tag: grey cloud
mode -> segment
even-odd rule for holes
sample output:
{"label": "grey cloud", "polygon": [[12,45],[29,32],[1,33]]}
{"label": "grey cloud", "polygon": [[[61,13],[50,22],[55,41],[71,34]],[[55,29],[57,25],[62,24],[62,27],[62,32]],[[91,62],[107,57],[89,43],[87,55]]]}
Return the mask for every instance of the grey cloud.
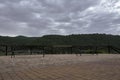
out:
{"label": "grey cloud", "polygon": [[[108,33],[113,33],[114,35],[114,29],[113,32],[110,31],[110,32],[106,30],[108,30],[116,26],[113,26],[113,22],[117,22],[113,19],[115,15],[116,14],[103,14],[95,18],[93,18],[91,23],[88,29],[88,32],[92,32],[101,33],[105,33],[105,32]],[[115,23],[114,25],[116,25]],[[107,32],[106,32],[106,31],[107,31]]]}
{"label": "grey cloud", "polygon": [[[119,6],[115,7],[116,3],[118,2],[117,0],[111,5],[116,9],[111,12],[106,10],[110,10],[112,8],[108,8],[111,6],[108,6],[104,8],[109,0],[105,0],[104,6],[101,5],[101,1],[103,0],[0,0],[0,34],[9,35],[18,35],[35,36],[39,36],[47,34],[71,34],[78,33],[76,34],[83,33],[92,33],[96,32],[105,33],[120,34],[119,31],[120,14],[119,13]],[[117,32],[114,31],[116,30]]]}
{"label": "grey cloud", "polygon": [[116,19],[112,22],[115,24],[120,24],[120,17]]}

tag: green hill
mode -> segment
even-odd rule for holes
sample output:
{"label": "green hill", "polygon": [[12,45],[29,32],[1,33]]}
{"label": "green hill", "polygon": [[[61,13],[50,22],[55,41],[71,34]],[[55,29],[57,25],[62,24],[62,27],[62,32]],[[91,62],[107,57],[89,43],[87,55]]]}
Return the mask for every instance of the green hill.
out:
{"label": "green hill", "polygon": [[102,45],[111,45],[115,46],[120,47],[120,37],[119,35],[115,35],[101,34],[75,34],[71,35],[47,35],[40,37],[28,37],[22,36],[12,37],[4,36],[0,36],[0,44],[15,45],[99,45],[97,46]]}

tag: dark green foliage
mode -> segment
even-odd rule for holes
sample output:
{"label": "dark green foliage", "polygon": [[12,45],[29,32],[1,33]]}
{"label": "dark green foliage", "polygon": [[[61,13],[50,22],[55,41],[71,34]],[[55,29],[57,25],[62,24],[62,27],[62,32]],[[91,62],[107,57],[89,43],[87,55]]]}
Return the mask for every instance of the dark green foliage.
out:
{"label": "dark green foliage", "polygon": [[22,36],[12,37],[6,37],[0,36],[0,44],[1,44],[5,45],[3,44],[8,45],[31,45],[31,43],[37,38],[33,37],[26,37]]}
{"label": "dark green foliage", "polygon": [[66,36],[60,35],[48,35],[41,37],[27,37],[23,36],[11,37],[0,36],[0,44],[15,45],[48,45],[46,46],[51,45],[80,45],[82,46],[87,45],[91,45],[96,46],[103,45],[107,46],[105,45],[110,45],[120,47],[120,36],[116,35],[99,34],[98,34],[76,34],[72,35],[68,35]]}
{"label": "dark green foliage", "polygon": [[[120,50],[120,36],[116,35],[99,34],[76,34],[72,35],[46,35],[42,37],[28,37],[22,36],[12,37],[4,36],[0,36],[0,46],[1,44],[0,51],[0,55],[3,55],[5,52],[5,48],[1,45],[9,45],[8,50],[8,55],[9,55],[11,48],[10,46],[12,45],[15,46],[19,46],[19,49],[21,45],[22,47],[21,49],[22,50],[26,53],[28,52],[30,45],[31,46],[35,48],[35,50],[32,51],[36,51],[34,52],[39,51],[41,52],[39,54],[45,53],[46,54],[52,54],[50,53],[57,54],[69,54],[67,53],[71,54],[73,53],[77,54],[92,53],[90,54],[97,53],[104,53],[108,52],[108,47],[106,46],[111,46],[114,48],[111,48],[111,52],[113,53],[117,52],[117,54]],[[38,49],[34,46],[38,46],[36,45],[40,46],[37,48],[41,48],[39,47],[41,46],[45,46],[43,51],[43,49]],[[23,47],[23,46],[28,46],[27,48]],[[83,47],[81,46],[87,46],[85,47],[81,48]],[[19,53],[17,54],[21,54],[23,53]],[[22,48],[26,48],[24,49],[23,50]],[[15,47],[16,49],[18,48],[16,47]],[[97,52],[96,50],[97,47]],[[28,53],[28,55],[29,54],[31,53]],[[27,51],[27,52],[26,52],[24,51]],[[80,46],[82,47],[79,47]],[[90,46],[92,47],[89,47]]]}
{"label": "dark green foliage", "polygon": [[120,36],[116,35],[112,35],[100,34],[80,34],[76,35],[70,35],[66,36],[56,35],[52,35],[44,36],[39,38],[32,42],[35,44],[44,45],[82,45],[80,46],[88,45],[92,45],[97,46],[104,45],[102,46],[110,45],[120,47],[119,44],[120,46]]}

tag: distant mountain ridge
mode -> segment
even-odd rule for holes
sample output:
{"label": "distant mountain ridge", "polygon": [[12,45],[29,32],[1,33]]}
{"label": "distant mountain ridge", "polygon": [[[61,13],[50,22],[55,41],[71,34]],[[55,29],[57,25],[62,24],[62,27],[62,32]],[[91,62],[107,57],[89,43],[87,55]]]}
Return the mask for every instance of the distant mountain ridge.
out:
{"label": "distant mountain ridge", "polygon": [[74,34],[70,35],[47,35],[40,37],[32,37],[20,36],[22,35],[14,37],[4,36],[0,36],[0,44],[15,45],[99,45],[97,46],[102,45],[111,45],[120,47],[120,36],[118,35],[101,34],[100,34]]}

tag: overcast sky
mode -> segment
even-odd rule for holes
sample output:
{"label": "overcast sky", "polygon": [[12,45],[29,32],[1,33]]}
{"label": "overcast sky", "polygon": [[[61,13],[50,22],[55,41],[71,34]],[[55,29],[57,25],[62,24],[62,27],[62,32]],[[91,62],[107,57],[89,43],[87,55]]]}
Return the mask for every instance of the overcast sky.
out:
{"label": "overcast sky", "polygon": [[0,0],[0,35],[7,36],[15,36],[19,35],[30,36],[40,36],[48,34],[58,34],[63,35],[74,34],[78,34],[97,33],[104,33],[111,34],[120,35],[120,0]]}

